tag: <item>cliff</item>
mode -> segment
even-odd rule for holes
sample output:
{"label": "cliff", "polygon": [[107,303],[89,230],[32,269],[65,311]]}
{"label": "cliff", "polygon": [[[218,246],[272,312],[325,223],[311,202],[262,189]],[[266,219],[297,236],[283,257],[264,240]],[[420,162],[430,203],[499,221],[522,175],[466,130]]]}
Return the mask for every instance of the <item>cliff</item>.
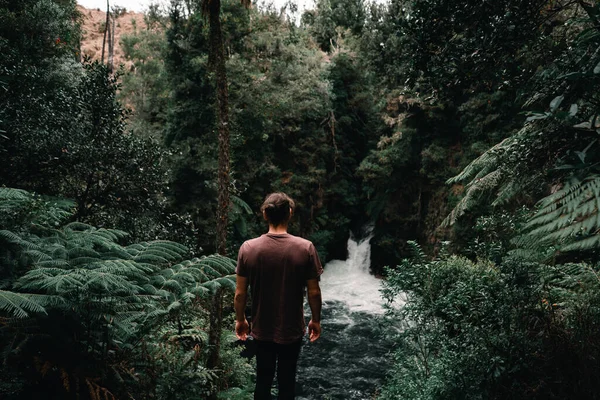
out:
{"label": "cliff", "polygon": [[[81,6],[77,6],[82,16],[82,39],[81,48],[82,54],[88,56],[93,60],[101,60],[102,47],[106,17],[106,10],[96,9],[88,9]],[[125,59],[120,44],[120,39],[122,35],[132,33],[136,30],[145,29],[144,14],[131,11],[121,13],[116,19],[115,24],[115,33],[114,66],[117,67],[123,63],[127,68],[129,63]],[[108,57],[108,45],[107,43],[104,60],[106,61]]]}

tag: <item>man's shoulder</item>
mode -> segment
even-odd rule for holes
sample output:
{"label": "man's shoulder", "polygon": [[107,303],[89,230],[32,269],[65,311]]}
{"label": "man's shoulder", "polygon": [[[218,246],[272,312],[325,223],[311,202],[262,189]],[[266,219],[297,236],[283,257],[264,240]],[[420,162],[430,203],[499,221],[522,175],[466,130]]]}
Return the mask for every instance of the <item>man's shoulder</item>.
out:
{"label": "man's shoulder", "polygon": [[307,249],[309,249],[314,245],[311,241],[301,237],[290,234],[280,235],[276,235],[264,234],[260,236],[252,239],[250,239],[245,241],[242,245],[240,249],[248,249],[262,246],[267,243],[271,242],[273,236],[278,239],[275,239],[281,243],[281,241],[291,243],[295,246]]}
{"label": "man's shoulder", "polygon": [[307,246],[308,247],[313,245],[313,244],[310,240],[297,236],[296,236],[289,234],[289,240],[293,241],[301,245]]}
{"label": "man's shoulder", "polygon": [[243,245],[250,245],[261,242],[263,240],[264,240],[263,235],[262,235],[255,238],[249,239],[244,242]]}
{"label": "man's shoulder", "polygon": [[255,238],[249,239],[244,242],[240,248],[240,249],[249,248],[253,247],[260,244],[264,239],[263,236],[265,235],[261,235],[261,236]]}

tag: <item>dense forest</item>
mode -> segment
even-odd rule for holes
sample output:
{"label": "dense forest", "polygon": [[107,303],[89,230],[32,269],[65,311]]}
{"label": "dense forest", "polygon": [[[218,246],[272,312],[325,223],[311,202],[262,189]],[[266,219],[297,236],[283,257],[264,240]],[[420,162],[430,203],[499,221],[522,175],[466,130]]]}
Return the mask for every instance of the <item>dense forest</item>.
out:
{"label": "dense forest", "polygon": [[[313,8],[300,12],[292,2],[280,10],[232,0],[172,0],[167,7],[150,6],[142,25],[120,39],[126,66],[88,58],[81,50],[83,17],[74,0],[0,0],[0,398],[10,399],[252,399],[254,362],[240,357],[233,331],[232,294],[236,253],[243,242],[266,231],[258,208],[267,193],[283,190],[297,201],[290,232],[313,241],[324,262],[347,257],[346,242],[372,228],[371,272],[383,280],[382,298],[389,304],[384,324],[402,323],[402,329],[383,329],[392,345],[386,381],[371,397],[384,399],[600,399],[600,299],[600,3],[593,0],[395,0],[374,3],[362,0],[317,0]],[[102,33],[111,38],[109,14]]]}

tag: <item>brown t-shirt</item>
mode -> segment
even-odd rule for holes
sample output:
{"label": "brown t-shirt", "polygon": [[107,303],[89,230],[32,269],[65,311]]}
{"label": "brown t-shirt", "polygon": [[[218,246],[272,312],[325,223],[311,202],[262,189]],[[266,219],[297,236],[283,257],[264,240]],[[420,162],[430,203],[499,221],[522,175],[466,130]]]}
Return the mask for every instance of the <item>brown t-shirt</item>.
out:
{"label": "brown t-shirt", "polygon": [[291,343],[301,339],[304,334],[305,326],[303,309],[304,291],[307,280],[318,278],[323,269],[314,245],[308,240],[288,234],[265,234],[257,238],[246,241],[239,250],[236,274],[248,278],[252,303],[252,336],[258,340],[271,341],[282,344]]}

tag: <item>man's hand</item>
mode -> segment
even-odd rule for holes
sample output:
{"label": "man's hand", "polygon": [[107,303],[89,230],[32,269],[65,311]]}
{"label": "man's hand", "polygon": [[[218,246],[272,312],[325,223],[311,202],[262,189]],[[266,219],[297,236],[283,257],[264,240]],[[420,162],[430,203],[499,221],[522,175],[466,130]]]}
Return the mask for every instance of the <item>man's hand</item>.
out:
{"label": "man's hand", "polygon": [[320,319],[321,313],[322,301],[321,297],[321,293],[318,279],[310,279],[306,281],[307,285],[307,294],[308,300],[312,315],[311,321],[309,322],[308,329],[310,342],[314,342],[320,337],[321,331]]}
{"label": "man's hand", "polygon": [[236,315],[236,324],[235,329],[236,335],[240,340],[245,341],[247,338],[249,331],[249,325],[245,316],[245,312],[247,296],[248,278],[236,274],[236,289],[234,297],[234,307]]}
{"label": "man's hand", "polygon": [[321,326],[320,322],[315,322],[311,320],[308,325],[308,330],[310,342],[314,342],[320,337],[321,333]]}
{"label": "man's hand", "polygon": [[246,319],[245,318],[242,322],[236,321],[235,331],[236,333],[237,338],[243,341],[246,341],[249,331],[249,325]]}

